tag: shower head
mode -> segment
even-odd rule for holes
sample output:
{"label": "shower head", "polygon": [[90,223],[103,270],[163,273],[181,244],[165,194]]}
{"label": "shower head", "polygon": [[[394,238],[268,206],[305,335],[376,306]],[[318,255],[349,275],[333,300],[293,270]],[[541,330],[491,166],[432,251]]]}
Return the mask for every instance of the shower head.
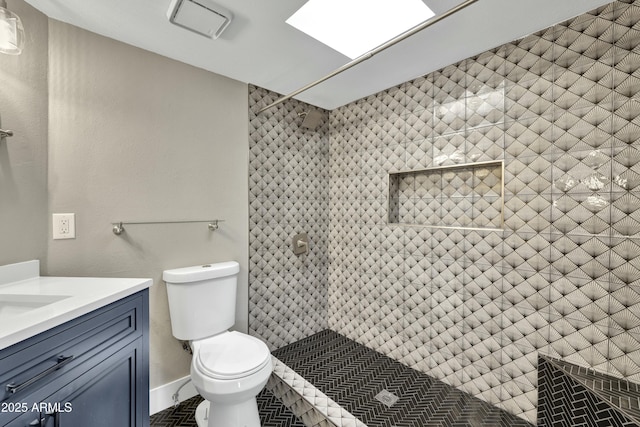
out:
{"label": "shower head", "polygon": [[312,130],[316,130],[323,122],[325,118],[325,114],[321,111],[316,109],[312,109],[306,112],[300,113],[299,112],[299,116],[304,117],[304,118],[300,126],[304,128]]}

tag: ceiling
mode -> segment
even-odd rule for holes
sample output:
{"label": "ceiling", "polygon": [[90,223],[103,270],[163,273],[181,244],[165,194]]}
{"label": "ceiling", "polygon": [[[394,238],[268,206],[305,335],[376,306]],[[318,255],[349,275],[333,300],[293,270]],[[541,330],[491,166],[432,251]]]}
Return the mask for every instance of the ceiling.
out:
{"label": "ceiling", "polygon": [[[233,13],[233,21],[219,39],[209,39],[169,23],[166,15],[171,0],[25,0],[50,17],[161,55],[247,83],[253,84],[282,94],[286,94],[317,80],[350,61],[347,57],[329,48],[285,23],[286,19],[304,4],[306,0],[213,0]],[[474,4],[335,77],[300,94],[295,98],[322,108],[332,109],[380,91],[532,33],[610,2],[606,0],[480,0]],[[458,4],[463,0],[423,0],[438,15]]]}

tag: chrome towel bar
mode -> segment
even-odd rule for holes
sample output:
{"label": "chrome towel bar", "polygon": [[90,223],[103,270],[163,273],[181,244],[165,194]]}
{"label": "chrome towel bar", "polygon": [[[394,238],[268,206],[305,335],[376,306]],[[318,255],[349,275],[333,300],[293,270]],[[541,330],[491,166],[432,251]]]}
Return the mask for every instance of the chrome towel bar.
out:
{"label": "chrome towel bar", "polygon": [[113,233],[117,235],[121,235],[125,230],[124,225],[131,225],[164,224],[171,224],[194,223],[208,223],[208,227],[210,231],[216,231],[219,227],[219,223],[225,220],[213,219],[215,220],[190,220],[168,221],[157,221],[135,222],[127,222],[121,221],[112,223],[112,229]]}

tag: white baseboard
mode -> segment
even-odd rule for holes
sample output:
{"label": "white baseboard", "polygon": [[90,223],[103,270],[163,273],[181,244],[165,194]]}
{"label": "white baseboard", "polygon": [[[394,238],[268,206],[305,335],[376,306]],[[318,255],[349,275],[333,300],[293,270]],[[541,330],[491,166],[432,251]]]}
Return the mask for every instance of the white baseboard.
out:
{"label": "white baseboard", "polygon": [[[150,415],[151,415],[173,406],[174,402],[172,397],[181,385],[190,379],[189,375],[182,378],[155,388],[150,390]],[[181,388],[178,397],[179,401],[181,402],[197,395],[198,393],[192,383],[190,382]]]}

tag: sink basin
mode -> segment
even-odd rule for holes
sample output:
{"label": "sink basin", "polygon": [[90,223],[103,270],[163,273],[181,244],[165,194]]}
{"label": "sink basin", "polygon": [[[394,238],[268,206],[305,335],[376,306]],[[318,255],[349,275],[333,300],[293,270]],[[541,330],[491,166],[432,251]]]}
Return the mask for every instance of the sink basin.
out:
{"label": "sink basin", "polygon": [[23,294],[0,294],[0,318],[7,316],[11,316],[20,314],[45,306],[69,297],[66,295],[45,295]]}
{"label": "sink basin", "polygon": [[[68,277],[40,276],[40,265],[38,260],[33,260],[0,266],[0,350],[4,349],[60,325],[148,288],[152,285],[153,279],[101,277]],[[0,421],[4,418],[0,412]]]}

